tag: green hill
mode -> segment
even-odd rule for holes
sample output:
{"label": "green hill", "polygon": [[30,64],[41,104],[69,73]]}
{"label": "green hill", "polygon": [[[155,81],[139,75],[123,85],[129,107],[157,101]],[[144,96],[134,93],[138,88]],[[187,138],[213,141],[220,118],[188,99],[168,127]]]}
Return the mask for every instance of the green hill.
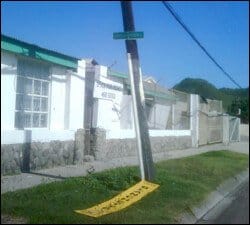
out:
{"label": "green hill", "polygon": [[173,88],[177,90],[185,92],[194,94],[198,94],[205,97],[205,98],[218,100],[222,100],[223,104],[223,107],[226,112],[230,111],[232,103],[233,103],[237,100],[244,101],[246,101],[249,106],[249,88],[244,88],[240,89],[238,88],[234,89],[230,88],[222,88],[218,89],[213,85],[207,81],[202,79],[200,79],[186,78],[179,83],[174,86]]}

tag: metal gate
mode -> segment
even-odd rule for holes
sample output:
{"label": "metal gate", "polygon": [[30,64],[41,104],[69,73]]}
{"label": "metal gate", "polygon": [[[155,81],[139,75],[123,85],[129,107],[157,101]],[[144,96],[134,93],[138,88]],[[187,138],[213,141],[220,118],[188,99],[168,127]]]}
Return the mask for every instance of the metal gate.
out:
{"label": "metal gate", "polygon": [[210,144],[214,143],[218,143],[223,141],[223,117],[217,114],[213,115],[210,115],[204,112],[200,111],[199,114],[199,146],[202,145]]}
{"label": "metal gate", "polygon": [[208,116],[208,144],[222,142],[223,140],[223,117],[219,115],[215,115],[213,116]]}
{"label": "metal gate", "polygon": [[229,116],[229,141],[231,142],[235,142],[240,141],[240,118]]}
{"label": "metal gate", "polygon": [[199,138],[198,143],[199,147],[201,145],[205,145],[207,144],[208,136],[207,128],[208,124],[208,118],[206,114],[204,112],[200,111],[199,112]]}

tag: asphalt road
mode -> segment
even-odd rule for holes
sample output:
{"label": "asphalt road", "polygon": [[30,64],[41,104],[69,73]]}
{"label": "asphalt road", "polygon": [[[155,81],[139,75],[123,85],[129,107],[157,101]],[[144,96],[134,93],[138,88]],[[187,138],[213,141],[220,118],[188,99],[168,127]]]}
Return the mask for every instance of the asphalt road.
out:
{"label": "asphalt road", "polygon": [[233,196],[235,198],[232,202],[229,207],[225,209],[225,210],[219,217],[214,220],[215,223],[220,224],[249,224],[249,181],[243,185]]}
{"label": "asphalt road", "polygon": [[216,206],[206,215],[197,223],[200,224],[249,224],[249,180],[243,184],[235,191],[228,196],[223,200],[225,202]]}

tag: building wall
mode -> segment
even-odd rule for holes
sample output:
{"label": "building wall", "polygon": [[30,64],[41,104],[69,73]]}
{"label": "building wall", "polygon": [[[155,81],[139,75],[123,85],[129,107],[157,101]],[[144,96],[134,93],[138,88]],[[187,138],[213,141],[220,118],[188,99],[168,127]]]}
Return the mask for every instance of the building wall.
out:
{"label": "building wall", "polygon": [[[35,128],[31,130],[63,130],[67,129],[74,130],[81,128],[83,128],[84,106],[85,71],[85,60],[79,61],[77,72],[74,72],[62,66],[51,65],[50,72],[50,78],[51,78],[49,94],[49,109],[48,128]],[[5,51],[1,51],[1,131],[12,131],[16,130],[14,126],[15,120],[16,88],[17,64],[18,58],[15,54],[9,53]],[[18,133],[13,132],[13,140],[19,139],[15,135]],[[10,137],[10,132],[8,132],[8,136]]]}
{"label": "building wall", "polygon": [[158,129],[162,129],[162,130],[166,129],[167,125],[167,121],[168,121],[171,108],[171,106],[169,106],[158,104],[154,104],[150,111],[148,121],[149,128],[150,127]]}
{"label": "building wall", "polygon": [[34,128],[21,130],[14,128],[15,114],[16,90],[15,91],[17,71],[17,64],[18,56],[14,54],[1,51],[1,170],[1,174],[6,174],[20,172],[23,168],[28,156],[30,169],[34,170],[56,166],[72,164],[76,162],[82,162],[83,150],[75,146],[75,131],[80,128],[83,128],[84,106],[85,70],[85,60],[79,61],[77,71],[75,72],[62,66],[51,65],[50,72],[51,81],[49,91],[49,116],[47,128]]}
{"label": "building wall", "polygon": [[[103,128],[109,130],[121,129],[120,128],[121,124],[120,119],[121,115],[120,114],[121,105],[123,93],[122,92],[123,87],[120,83],[114,82],[100,75],[99,79],[101,83],[99,83],[95,82],[94,89],[94,94],[93,94],[95,99],[94,114],[96,118],[93,120],[97,123],[92,125],[95,127]],[[117,90],[108,88],[109,84],[116,87],[121,89]]]}
{"label": "building wall", "polygon": [[74,72],[62,67],[53,67],[52,70],[51,98],[51,105],[50,130],[60,130],[65,129],[76,130],[84,127],[84,108],[85,70],[85,61],[83,60],[79,62],[78,72]]}
{"label": "building wall", "polygon": [[125,130],[129,130],[134,129],[134,119],[133,115],[132,100],[132,96],[130,95],[123,95],[122,98],[121,104],[120,109],[121,107],[120,114],[120,128]]}
{"label": "building wall", "polygon": [[66,92],[66,85],[68,80],[66,78],[67,73],[65,68],[62,68],[57,66],[53,66],[51,69],[51,77],[50,102],[51,100],[50,109],[50,116],[49,114],[50,120],[50,124],[49,128],[52,130],[57,130],[64,129],[65,125],[65,123],[64,119],[66,115],[65,114],[65,110],[66,104],[65,106]]}
{"label": "building wall", "polygon": [[16,97],[15,90],[16,86],[17,64],[17,60],[14,54],[10,54],[4,51],[1,51],[1,130],[12,130],[14,129],[15,107]]}
{"label": "building wall", "polygon": [[[114,158],[133,156],[137,156],[135,133],[133,129],[133,118],[131,96],[123,95],[123,84],[107,79],[107,67],[97,65],[95,68],[94,109],[92,124],[95,129],[91,135],[91,147],[90,151],[85,151],[86,130],[84,130],[84,112],[85,78],[86,64],[84,60],[79,61],[77,72],[58,66],[53,65],[51,68],[51,74],[49,110],[49,124],[48,128],[38,128],[26,130],[14,130],[15,90],[16,64],[18,63],[14,54],[8,54],[3,52],[1,56],[2,60],[1,71],[2,69],[1,96],[2,129],[1,140],[1,167],[4,174],[19,172],[26,166],[33,170],[77,163],[83,163],[84,155],[90,155],[94,156],[96,160],[104,160]],[[159,112],[156,116],[159,122],[165,125],[159,128],[163,130],[150,130],[149,132],[153,154],[173,150],[184,149],[198,146],[199,135],[198,131],[199,125],[198,111],[199,107],[198,95],[191,95],[190,111],[191,119],[188,123],[179,127],[177,121],[181,121],[181,113],[175,114],[171,112],[175,116],[174,121],[177,124],[173,124],[181,130],[164,130],[170,111],[170,106],[164,106],[160,104],[156,104],[156,108]],[[175,106],[177,112],[189,112],[189,106],[188,102],[178,102]],[[167,113],[166,117],[160,118],[163,111]],[[111,85],[116,86],[119,90],[112,88],[107,88]],[[98,88],[98,81],[102,83]],[[88,134],[90,138],[90,132]]]}
{"label": "building wall", "polygon": [[77,73],[71,73],[70,80],[71,78],[70,89],[70,100],[69,104],[66,104],[70,107],[69,110],[69,129],[72,130],[76,130],[84,127],[84,106],[85,86],[85,73],[86,63],[84,60],[80,60],[79,62],[78,60],[78,68]]}

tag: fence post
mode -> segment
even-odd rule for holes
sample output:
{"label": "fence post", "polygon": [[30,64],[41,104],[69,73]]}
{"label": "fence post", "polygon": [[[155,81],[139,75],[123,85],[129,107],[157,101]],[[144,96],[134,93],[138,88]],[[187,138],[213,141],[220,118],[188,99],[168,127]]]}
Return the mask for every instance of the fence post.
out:
{"label": "fence post", "polygon": [[192,94],[190,96],[190,127],[192,139],[192,147],[198,147],[199,137],[199,96],[200,95]]}
{"label": "fence post", "polygon": [[77,131],[75,133],[75,145],[73,161],[74,164],[82,164],[83,162],[84,153],[85,149],[85,130],[83,129],[77,129]]}
{"label": "fence post", "polygon": [[91,150],[94,156],[95,160],[105,160],[106,158],[106,130],[101,128],[92,128],[91,131]]}
{"label": "fence post", "polygon": [[227,115],[223,115],[223,144],[228,145],[229,143],[229,116]]}
{"label": "fence post", "polygon": [[239,117],[238,119],[238,140],[240,143],[241,139],[240,130],[241,126],[240,128],[241,123],[241,119]]}

